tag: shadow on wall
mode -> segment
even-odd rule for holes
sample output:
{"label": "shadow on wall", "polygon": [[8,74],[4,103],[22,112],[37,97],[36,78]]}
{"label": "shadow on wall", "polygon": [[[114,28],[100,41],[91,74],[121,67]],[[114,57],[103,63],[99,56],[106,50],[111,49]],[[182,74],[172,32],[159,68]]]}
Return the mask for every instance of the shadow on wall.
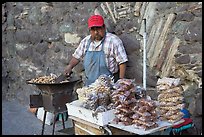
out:
{"label": "shadow on wall", "polygon": [[[142,65],[143,59],[141,55],[139,49],[140,51],[140,42],[136,38],[129,34],[125,33],[124,33],[119,36],[121,40],[122,40],[128,56],[129,62],[128,60],[127,66],[126,77],[128,78],[135,79],[136,83],[138,83],[142,85],[143,81],[143,63]],[[156,86],[157,78],[154,74],[154,73],[149,70],[148,71],[148,67],[146,71],[147,75],[147,79],[146,80],[147,86],[154,87]]]}
{"label": "shadow on wall", "polygon": [[137,39],[136,41],[136,38],[129,34],[125,33],[122,34],[118,37],[122,40],[127,53],[129,55],[133,54],[135,52],[139,51],[140,47],[140,43]]}

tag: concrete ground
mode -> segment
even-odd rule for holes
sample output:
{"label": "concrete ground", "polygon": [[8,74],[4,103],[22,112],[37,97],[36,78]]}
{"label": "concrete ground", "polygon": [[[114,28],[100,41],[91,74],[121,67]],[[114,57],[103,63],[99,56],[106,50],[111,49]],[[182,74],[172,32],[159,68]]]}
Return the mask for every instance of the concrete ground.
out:
{"label": "concrete ground", "polygon": [[[24,106],[17,101],[15,100],[10,101],[2,100],[2,135],[41,135],[42,127],[42,121],[37,118],[34,114],[29,111],[29,106]],[[63,130],[62,123],[61,121],[57,121],[56,125],[55,126],[55,135],[63,135],[74,134],[73,131],[73,125],[71,119],[67,119],[69,120],[65,121],[65,128],[68,129],[72,128],[70,129],[69,132],[70,133],[64,132],[60,132],[63,131],[69,131],[68,130]],[[52,133],[53,125],[46,125],[45,123],[44,134],[45,135],[51,135]]]}

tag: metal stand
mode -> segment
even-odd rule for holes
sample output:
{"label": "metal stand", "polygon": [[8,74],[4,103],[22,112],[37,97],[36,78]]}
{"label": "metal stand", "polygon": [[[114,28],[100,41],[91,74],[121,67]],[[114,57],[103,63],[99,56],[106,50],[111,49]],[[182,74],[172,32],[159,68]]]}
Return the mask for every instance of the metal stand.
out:
{"label": "metal stand", "polygon": [[[53,126],[52,135],[54,135],[55,127],[56,122],[57,120],[57,116],[58,114],[62,114],[62,117],[63,129],[65,129],[64,117],[63,112],[56,112],[58,113],[54,113],[54,117]],[[44,133],[44,129],[46,117],[47,112],[45,109],[43,120],[42,130],[41,135],[45,134]]]}

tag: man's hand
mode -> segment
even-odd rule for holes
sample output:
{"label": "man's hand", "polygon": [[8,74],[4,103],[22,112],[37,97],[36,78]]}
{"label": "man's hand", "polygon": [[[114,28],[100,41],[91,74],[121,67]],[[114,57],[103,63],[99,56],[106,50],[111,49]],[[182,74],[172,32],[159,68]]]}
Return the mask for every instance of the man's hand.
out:
{"label": "man's hand", "polygon": [[72,58],[69,63],[69,65],[65,68],[64,73],[66,76],[67,76],[71,75],[72,70],[79,62],[79,60],[73,57]]}
{"label": "man's hand", "polygon": [[72,69],[71,65],[69,65],[65,68],[64,73],[67,77],[68,76],[71,74]]}

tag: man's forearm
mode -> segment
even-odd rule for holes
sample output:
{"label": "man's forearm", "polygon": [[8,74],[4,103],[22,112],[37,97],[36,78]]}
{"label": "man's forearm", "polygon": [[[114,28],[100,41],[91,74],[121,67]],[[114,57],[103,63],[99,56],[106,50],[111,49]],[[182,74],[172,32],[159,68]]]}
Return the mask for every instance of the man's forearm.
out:
{"label": "man's forearm", "polygon": [[74,57],[73,56],[68,65],[69,66],[71,67],[71,69],[76,66],[79,62],[79,60]]}
{"label": "man's forearm", "polygon": [[67,67],[65,69],[65,74],[68,75],[69,75],[72,70],[80,61],[77,59],[73,57],[72,58],[69,63]]}
{"label": "man's forearm", "polygon": [[123,63],[119,65],[119,71],[120,69],[119,75],[120,80],[121,79],[125,77],[126,67],[126,63]]}

